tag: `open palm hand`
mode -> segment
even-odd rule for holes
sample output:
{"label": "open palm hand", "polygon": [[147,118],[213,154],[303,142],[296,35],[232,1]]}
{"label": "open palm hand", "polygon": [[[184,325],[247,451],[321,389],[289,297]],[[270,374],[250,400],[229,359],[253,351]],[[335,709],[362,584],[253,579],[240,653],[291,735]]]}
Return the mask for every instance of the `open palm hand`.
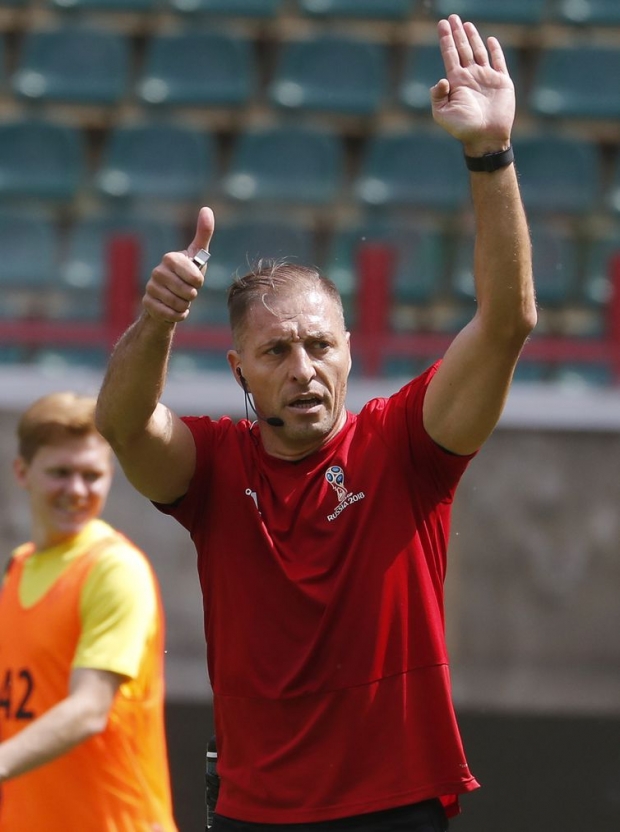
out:
{"label": "open palm hand", "polygon": [[462,23],[458,15],[451,15],[449,19],[440,21],[438,25],[439,42],[447,76],[430,90],[434,120],[464,144],[467,152],[475,155],[500,149],[508,145],[515,114],[515,101],[514,86],[507,69],[505,59],[499,42],[494,38],[489,38],[486,47],[474,25],[470,23]]}

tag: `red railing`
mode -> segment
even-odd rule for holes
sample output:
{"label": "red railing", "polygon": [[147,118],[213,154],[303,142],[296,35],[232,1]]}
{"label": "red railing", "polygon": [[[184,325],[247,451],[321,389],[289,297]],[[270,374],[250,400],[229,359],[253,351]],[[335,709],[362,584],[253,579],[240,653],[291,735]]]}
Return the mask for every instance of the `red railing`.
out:
{"label": "red railing", "polygon": [[[25,345],[32,348],[43,346],[101,346],[110,348],[136,316],[139,300],[139,245],[132,236],[119,235],[109,241],[104,314],[100,322],[58,321],[44,319],[0,321],[0,343]],[[363,375],[369,377],[378,376],[387,357],[434,358],[444,353],[453,335],[425,332],[396,333],[391,330],[389,321],[393,254],[388,246],[368,243],[361,248],[358,263],[357,324],[352,335],[357,366]],[[610,265],[611,298],[607,304],[606,334],[598,339],[551,336],[536,336],[527,343],[523,354],[528,360],[551,362],[595,363],[608,365],[614,382],[620,385],[620,253],[612,258]],[[226,350],[231,342],[228,326],[184,327],[180,326],[175,337],[176,347],[191,349]]]}

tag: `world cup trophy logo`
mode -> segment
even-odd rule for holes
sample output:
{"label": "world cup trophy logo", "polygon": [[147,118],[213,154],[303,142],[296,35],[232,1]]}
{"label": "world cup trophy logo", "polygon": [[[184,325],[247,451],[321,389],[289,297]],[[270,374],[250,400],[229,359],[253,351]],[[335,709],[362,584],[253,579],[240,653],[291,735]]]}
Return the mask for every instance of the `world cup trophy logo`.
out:
{"label": "world cup trophy logo", "polygon": [[325,473],[325,478],[337,494],[339,503],[343,502],[348,493],[344,483],[344,472],[341,466],[330,466]]}

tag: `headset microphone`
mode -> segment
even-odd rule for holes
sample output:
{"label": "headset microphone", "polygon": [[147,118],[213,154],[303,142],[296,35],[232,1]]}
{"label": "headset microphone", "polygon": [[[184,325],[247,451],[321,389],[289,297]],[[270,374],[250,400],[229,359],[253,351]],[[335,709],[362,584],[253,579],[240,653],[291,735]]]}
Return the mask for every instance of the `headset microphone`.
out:
{"label": "headset microphone", "polygon": [[246,381],[241,370],[238,366],[236,372],[243,388],[246,400],[246,414],[247,412],[247,404],[248,402],[257,419],[261,421],[264,421],[269,425],[273,427],[283,427],[285,423],[280,417],[273,416],[271,417],[262,417],[257,411],[250,396]]}

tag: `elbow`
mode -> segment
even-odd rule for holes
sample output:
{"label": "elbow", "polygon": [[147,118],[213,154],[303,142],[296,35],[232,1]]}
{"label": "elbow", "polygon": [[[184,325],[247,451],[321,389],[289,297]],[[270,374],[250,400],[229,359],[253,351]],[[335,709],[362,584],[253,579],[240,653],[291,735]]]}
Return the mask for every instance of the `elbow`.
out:
{"label": "elbow", "polygon": [[84,712],[82,716],[82,731],[83,739],[87,740],[104,732],[107,726],[109,718],[109,710],[103,711],[99,709],[92,709]]}
{"label": "elbow", "polygon": [[101,399],[98,399],[95,411],[94,420],[97,431],[113,446],[113,434],[112,427],[109,421],[106,417],[105,410],[101,403]]}
{"label": "elbow", "polygon": [[534,330],[538,321],[538,312],[535,302],[532,300],[529,304],[525,305],[520,317],[519,326],[524,342]]}

